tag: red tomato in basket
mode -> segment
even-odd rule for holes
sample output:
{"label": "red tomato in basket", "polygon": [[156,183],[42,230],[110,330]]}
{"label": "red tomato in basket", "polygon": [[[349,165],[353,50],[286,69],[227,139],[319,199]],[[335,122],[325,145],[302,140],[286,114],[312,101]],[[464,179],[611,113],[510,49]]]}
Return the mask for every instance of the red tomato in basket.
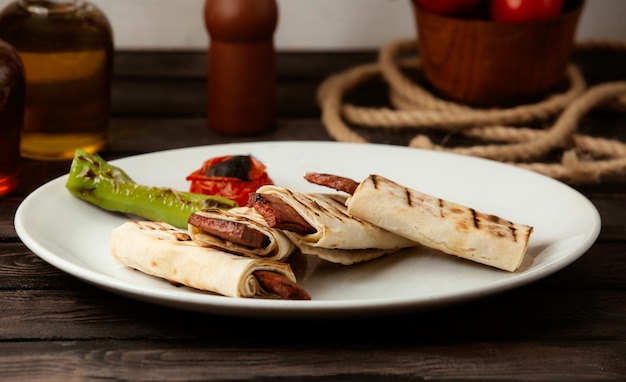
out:
{"label": "red tomato in basket", "polygon": [[271,185],[273,182],[267,173],[265,165],[253,157],[240,155],[231,156],[215,157],[204,162],[201,168],[189,175],[186,179],[191,182],[190,191],[196,193],[200,193],[208,195],[218,195],[235,201],[241,206],[247,205],[248,195],[255,192],[260,187],[264,185]]}
{"label": "red tomato in basket", "polygon": [[506,22],[510,23],[519,22],[525,22],[545,19],[557,16],[562,12],[564,0],[491,0],[490,11],[491,19],[498,22]]}
{"label": "red tomato in basket", "polygon": [[459,15],[468,12],[473,9],[479,4],[481,0],[413,0],[418,6],[427,11],[438,14],[447,15]]}

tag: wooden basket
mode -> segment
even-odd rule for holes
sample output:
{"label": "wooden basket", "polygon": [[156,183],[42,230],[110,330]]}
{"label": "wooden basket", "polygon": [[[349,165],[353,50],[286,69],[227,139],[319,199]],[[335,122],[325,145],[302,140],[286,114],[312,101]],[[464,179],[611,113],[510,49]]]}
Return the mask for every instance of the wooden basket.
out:
{"label": "wooden basket", "polygon": [[456,101],[473,105],[492,106],[503,106],[517,104],[534,99],[548,92],[562,80],[573,49],[576,27],[585,2],[581,1],[565,2],[568,7],[562,14],[554,18],[538,21],[519,23],[500,23],[482,19],[470,19],[442,16],[425,11],[417,5],[413,5],[417,26],[420,52],[425,78],[438,92]]}

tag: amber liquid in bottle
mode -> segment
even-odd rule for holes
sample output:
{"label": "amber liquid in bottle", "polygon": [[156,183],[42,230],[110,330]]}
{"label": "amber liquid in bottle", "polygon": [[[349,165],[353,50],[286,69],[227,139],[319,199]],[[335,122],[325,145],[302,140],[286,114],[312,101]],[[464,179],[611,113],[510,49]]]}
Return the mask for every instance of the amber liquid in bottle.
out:
{"label": "amber liquid in bottle", "polygon": [[110,105],[110,88],[113,47],[111,28],[104,14],[90,3],[79,1],[39,1],[21,0],[11,4],[0,13],[0,36],[16,48],[24,64],[27,86],[24,125],[21,146],[22,157],[46,160],[62,160],[72,158],[77,147],[92,153],[100,150],[105,144]]}
{"label": "amber liquid in bottle", "polygon": [[0,196],[7,194],[17,185],[19,179],[20,161],[20,136],[23,118],[25,83],[22,64],[16,51],[7,43],[0,41]]}

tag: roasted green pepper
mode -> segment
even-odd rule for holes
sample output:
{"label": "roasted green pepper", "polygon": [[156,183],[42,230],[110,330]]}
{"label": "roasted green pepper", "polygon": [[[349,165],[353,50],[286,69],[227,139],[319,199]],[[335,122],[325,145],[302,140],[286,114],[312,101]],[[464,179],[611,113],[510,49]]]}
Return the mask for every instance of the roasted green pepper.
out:
{"label": "roasted green pepper", "polygon": [[187,221],[190,215],[199,210],[209,208],[229,208],[236,207],[237,203],[221,196],[200,194],[175,190],[171,188],[161,187],[152,187],[138,184],[134,181],[121,169],[108,163],[97,154],[90,154],[77,148],[70,170],[69,177],[66,183],[66,188],[75,196],[106,210],[134,215],[153,221],[163,221],[180,228],[187,228]]}

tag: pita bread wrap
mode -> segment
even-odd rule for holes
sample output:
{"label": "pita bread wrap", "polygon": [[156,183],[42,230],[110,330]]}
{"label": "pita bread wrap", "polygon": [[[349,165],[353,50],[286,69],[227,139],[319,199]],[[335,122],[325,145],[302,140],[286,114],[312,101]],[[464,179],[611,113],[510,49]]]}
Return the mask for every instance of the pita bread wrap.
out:
{"label": "pita bread wrap", "polygon": [[232,242],[221,238],[206,232],[190,224],[188,228],[192,240],[199,246],[217,248],[229,252],[254,258],[260,258],[277,261],[285,261],[295,249],[294,245],[286,235],[281,231],[271,228],[266,225],[265,220],[253,208],[245,207],[238,207],[227,210],[221,209],[204,210],[195,212],[194,214],[204,217],[244,224],[250,229],[260,232],[268,238],[268,244],[261,248],[255,248]]}
{"label": "pita bread wrap", "polygon": [[224,252],[216,249],[197,246],[186,232],[162,222],[136,221],[128,221],[112,231],[111,244],[111,254],[117,262],[150,275],[162,278],[171,282],[232,297],[263,298],[278,298],[278,296],[263,289],[252,273],[256,271],[263,270],[277,273],[295,282],[295,277],[288,264],[265,260],[253,259]]}
{"label": "pita bread wrap", "polygon": [[328,261],[347,265],[365,261],[409,247],[418,245],[411,240],[396,235],[361,219],[349,215],[345,206],[346,196],[339,194],[307,193],[298,192],[275,186],[262,186],[256,193],[275,195],[292,207],[312,226],[316,229],[315,233],[304,235],[287,231],[283,231],[302,253],[317,256]]}
{"label": "pita bread wrap", "polygon": [[357,188],[353,195],[347,199],[347,211],[351,214],[425,246],[456,256],[512,272],[518,268],[524,257],[533,228],[527,225],[512,222],[494,215],[479,212],[471,208],[411,189],[378,175],[369,175]]}

